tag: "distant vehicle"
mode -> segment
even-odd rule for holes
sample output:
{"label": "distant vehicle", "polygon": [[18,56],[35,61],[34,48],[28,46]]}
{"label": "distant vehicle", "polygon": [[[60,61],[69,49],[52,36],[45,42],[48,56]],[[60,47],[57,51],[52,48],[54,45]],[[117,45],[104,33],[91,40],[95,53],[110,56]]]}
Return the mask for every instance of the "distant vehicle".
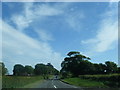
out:
{"label": "distant vehicle", "polygon": [[56,80],[60,79],[59,78],[58,75],[55,75],[54,78]]}
{"label": "distant vehicle", "polygon": [[55,78],[57,79],[57,74]]}

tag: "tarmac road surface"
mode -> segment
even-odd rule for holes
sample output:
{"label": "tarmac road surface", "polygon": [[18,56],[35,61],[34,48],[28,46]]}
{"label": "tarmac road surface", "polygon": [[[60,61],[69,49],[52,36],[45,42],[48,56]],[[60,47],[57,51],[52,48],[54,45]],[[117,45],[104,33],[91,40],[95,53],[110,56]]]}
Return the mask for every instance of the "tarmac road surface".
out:
{"label": "tarmac road surface", "polygon": [[50,79],[52,80],[47,80],[40,84],[37,88],[78,88],[76,86],[70,85],[62,82],[62,81],[54,79]]}

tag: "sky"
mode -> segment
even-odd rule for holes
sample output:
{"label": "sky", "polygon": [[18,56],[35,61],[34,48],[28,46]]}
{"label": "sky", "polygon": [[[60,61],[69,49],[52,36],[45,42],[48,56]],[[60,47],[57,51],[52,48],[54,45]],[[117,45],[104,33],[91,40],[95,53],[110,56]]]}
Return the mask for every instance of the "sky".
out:
{"label": "sky", "polygon": [[13,2],[3,2],[2,5],[2,19],[0,19],[0,23],[2,24],[2,27],[0,27],[0,34],[2,34],[2,39],[0,39],[0,41],[2,44],[2,56],[0,56],[1,59],[5,64],[9,71],[9,73],[12,73],[13,67],[15,64],[30,65],[34,67],[36,64],[41,63],[48,64],[46,63],[51,63],[56,68],[59,70],[61,69],[60,63],[61,65],[61,63],[67,55],[68,52],[73,51],[78,51],[82,54],[90,57],[91,58],[91,62],[96,63],[103,63],[106,61],[112,61],[118,64],[118,3],[108,2]]}

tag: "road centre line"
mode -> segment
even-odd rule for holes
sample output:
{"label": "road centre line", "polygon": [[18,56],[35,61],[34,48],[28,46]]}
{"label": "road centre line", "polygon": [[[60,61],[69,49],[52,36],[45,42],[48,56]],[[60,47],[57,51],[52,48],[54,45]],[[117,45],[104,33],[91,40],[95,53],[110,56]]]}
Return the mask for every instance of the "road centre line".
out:
{"label": "road centre line", "polygon": [[52,81],[52,85],[55,87],[53,88],[58,88],[53,84],[53,80]]}
{"label": "road centre line", "polygon": [[54,88],[58,88],[55,86],[54,84]]}

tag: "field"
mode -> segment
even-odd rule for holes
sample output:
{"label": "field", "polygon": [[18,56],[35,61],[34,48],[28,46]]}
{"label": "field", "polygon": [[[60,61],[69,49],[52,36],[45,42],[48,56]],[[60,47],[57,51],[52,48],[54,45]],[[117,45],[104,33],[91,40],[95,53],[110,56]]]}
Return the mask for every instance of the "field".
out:
{"label": "field", "polygon": [[112,87],[116,88],[120,87],[120,74],[110,74],[108,75],[80,75],[79,77],[73,78],[67,78],[62,81],[78,86],[85,87]]}
{"label": "field", "polygon": [[34,83],[38,81],[43,81],[44,80],[42,76],[3,76],[2,79],[2,88],[21,88],[31,83]]}

